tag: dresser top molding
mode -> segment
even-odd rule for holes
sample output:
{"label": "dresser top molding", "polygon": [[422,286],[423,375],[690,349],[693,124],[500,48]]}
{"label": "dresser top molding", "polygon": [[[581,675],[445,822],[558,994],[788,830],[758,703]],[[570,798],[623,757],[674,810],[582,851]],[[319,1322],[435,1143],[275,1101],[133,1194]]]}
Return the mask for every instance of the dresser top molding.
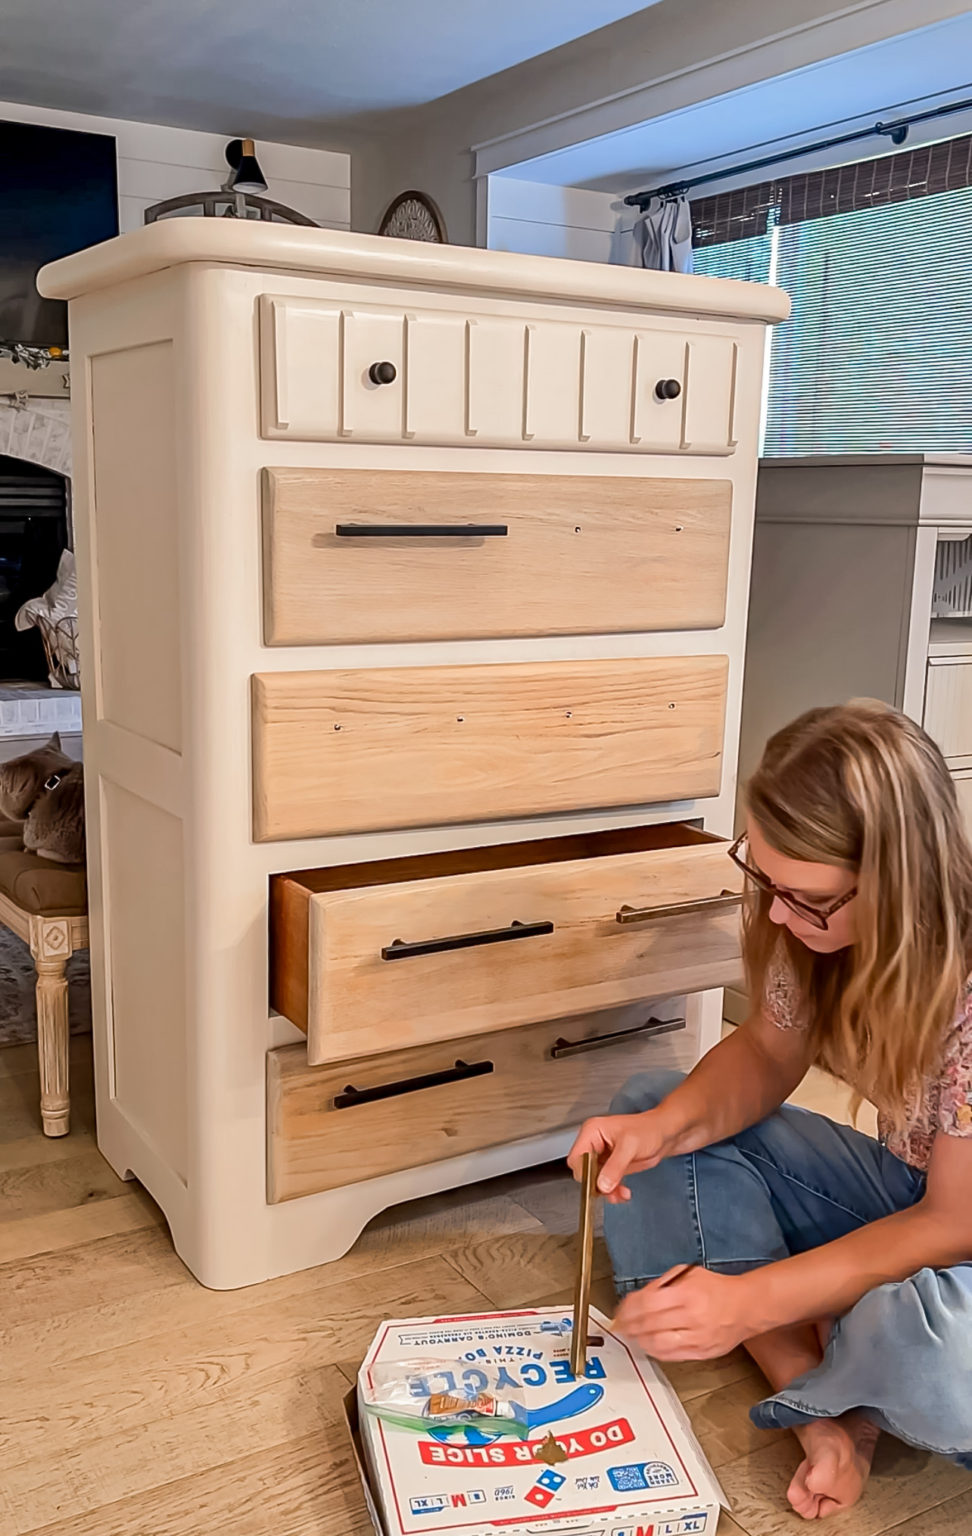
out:
{"label": "dresser top molding", "polygon": [[202,218],[173,218],[140,228],[47,265],[38,274],[38,288],[43,297],[67,300],[182,264],[222,265],[312,276],[378,280],[443,289],[612,306],[625,309],[776,323],[789,316],[790,299],[782,290],[762,284],[658,272],[590,262],[523,255],[460,246],[440,245],[307,227]]}

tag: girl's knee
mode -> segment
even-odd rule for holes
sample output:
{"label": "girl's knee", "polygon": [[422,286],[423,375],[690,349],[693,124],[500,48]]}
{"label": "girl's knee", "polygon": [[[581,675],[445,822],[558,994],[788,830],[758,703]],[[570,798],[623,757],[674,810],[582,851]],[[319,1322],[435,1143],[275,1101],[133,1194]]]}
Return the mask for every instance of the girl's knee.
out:
{"label": "girl's knee", "polygon": [[[839,1323],[834,1349],[845,1353],[847,1365],[867,1373],[874,1369],[871,1362],[895,1360],[894,1388],[886,1405],[881,1402],[881,1386],[871,1394],[893,1428],[900,1429],[904,1438],[949,1455],[972,1453],[972,1394],[969,1390],[972,1366],[972,1265],[949,1270],[922,1269],[906,1281],[881,1285],[863,1297]],[[886,1364],[879,1368],[879,1375],[887,1370]],[[888,1397],[885,1377],[883,1394]]]}
{"label": "girl's knee", "polygon": [[903,1282],[882,1284],[864,1296],[842,1321],[841,1330],[854,1333],[859,1342],[878,1348],[886,1346],[916,1362],[921,1359],[944,1391],[946,1381],[963,1381],[963,1392],[968,1393],[967,1383],[972,1375],[972,1276],[961,1276],[961,1270],[936,1270],[927,1267]]}
{"label": "girl's knee", "polygon": [[676,1088],[685,1080],[685,1073],[674,1069],[657,1069],[635,1074],[614,1097],[610,1106],[610,1114],[630,1114],[639,1113],[657,1107]]}

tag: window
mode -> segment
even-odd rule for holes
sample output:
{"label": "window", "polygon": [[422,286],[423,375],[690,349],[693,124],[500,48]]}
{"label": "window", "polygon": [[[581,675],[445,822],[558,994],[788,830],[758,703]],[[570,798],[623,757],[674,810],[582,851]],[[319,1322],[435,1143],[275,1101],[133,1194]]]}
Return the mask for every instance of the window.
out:
{"label": "window", "polygon": [[697,248],[694,253],[694,271],[701,274],[747,281],[766,282],[770,280],[773,252],[773,233],[769,232],[760,236]]}
{"label": "window", "polygon": [[[793,298],[792,318],[775,329],[770,340],[762,451],[768,455],[892,452],[972,452],[972,188],[966,163],[951,171],[954,147],[972,140],[957,141],[864,164],[883,167],[883,182],[876,189],[856,166],[747,190],[746,209],[728,213],[733,193],[698,204],[696,272],[777,283]],[[937,180],[964,182],[947,190],[931,191]],[[938,173],[943,164],[952,172],[946,179]],[[815,183],[824,189],[814,203]],[[922,156],[920,175],[913,163]]]}

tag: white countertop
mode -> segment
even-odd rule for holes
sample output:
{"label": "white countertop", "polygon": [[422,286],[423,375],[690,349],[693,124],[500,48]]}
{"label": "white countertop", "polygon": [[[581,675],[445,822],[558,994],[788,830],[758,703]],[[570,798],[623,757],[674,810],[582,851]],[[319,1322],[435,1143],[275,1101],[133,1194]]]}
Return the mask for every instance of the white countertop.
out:
{"label": "white countertop", "polygon": [[194,263],[261,269],[300,275],[382,280],[414,285],[620,307],[726,319],[777,322],[789,316],[790,298],[779,289],[762,284],[658,272],[590,262],[514,254],[460,246],[432,244],[299,226],[188,216],[160,221],[49,264],[38,275],[38,289],[45,298],[69,299],[181,264]]}

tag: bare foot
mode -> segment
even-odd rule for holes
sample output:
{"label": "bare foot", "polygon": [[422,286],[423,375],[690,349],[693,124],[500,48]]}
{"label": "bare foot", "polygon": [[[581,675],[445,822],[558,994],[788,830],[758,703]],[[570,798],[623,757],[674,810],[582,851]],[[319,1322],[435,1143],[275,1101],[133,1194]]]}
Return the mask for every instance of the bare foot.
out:
{"label": "bare foot", "polygon": [[820,1419],[798,1428],[796,1432],[806,1454],[790,1485],[787,1496],[795,1512],[808,1520],[827,1516],[850,1507],[859,1499],[868,1479],[879,1430],[859,1412],[850,1412],[835,1420]]}

